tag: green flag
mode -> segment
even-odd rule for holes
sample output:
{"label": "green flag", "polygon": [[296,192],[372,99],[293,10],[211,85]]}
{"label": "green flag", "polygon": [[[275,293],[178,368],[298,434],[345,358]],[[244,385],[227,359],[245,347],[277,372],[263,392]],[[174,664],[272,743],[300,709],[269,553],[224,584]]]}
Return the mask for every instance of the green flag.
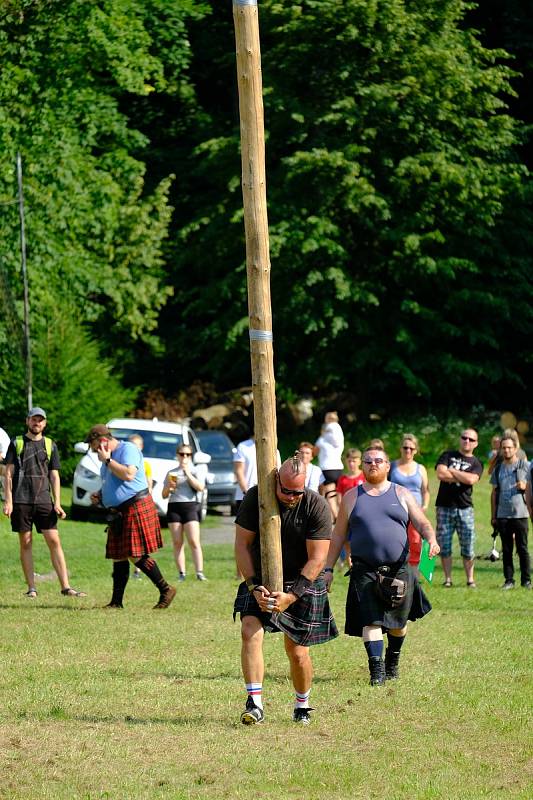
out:
{"label": "green flag", "polygon": [[422,547],[421,556],[419,566],[419,571],[430,584],[432,581],[436,560],[436,556],[429,558],[429,545],[427,541],[424,541]]}

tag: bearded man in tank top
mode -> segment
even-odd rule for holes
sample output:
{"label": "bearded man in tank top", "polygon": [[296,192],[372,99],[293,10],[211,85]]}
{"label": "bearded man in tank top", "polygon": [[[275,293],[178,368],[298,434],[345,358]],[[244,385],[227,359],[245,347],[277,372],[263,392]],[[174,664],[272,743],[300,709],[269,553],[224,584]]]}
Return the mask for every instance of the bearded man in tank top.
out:
{"label": "bearded man in tank top", "polygon": [[[406,634],[408,620],[416,620],[430,611],[432,607],[423,592],[408,561],[409,547],[406,527],[410,521],[423,538],[428,541],[430,558],[440,553],[433,527],[409,490],[388,481],[390,462],[385,450],[373,446],[364,451],[362,463],[365,482],[344,495],[331,542],[325,572],[329,591],[333,578],[333,569],[343,547],[350,547],[352,563],[346,606],[345,632],[349,635],[362,637],[368,657],[371,685],[383,685],[386,679],[398,679],[400,653]],[[392,602],[377,591],[380,575],[397,582],[392,589],[400,592]],[[383,661],[383,631],[387,632],[388,647]]]}

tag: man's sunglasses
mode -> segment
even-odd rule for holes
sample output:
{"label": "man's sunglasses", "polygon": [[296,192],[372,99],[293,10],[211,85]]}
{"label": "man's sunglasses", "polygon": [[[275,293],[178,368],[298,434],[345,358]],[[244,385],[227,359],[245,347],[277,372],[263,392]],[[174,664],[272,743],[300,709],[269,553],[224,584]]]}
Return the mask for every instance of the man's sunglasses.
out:
{"label": "man's sunglasses", "polygon": [[279,477],[278,475],[278,482],[281,493],[286,495],[293,496],[300,496],[304,495],[305,491],[306,490],[298,490],[288,489],[283,486]]}
{"label": "man's sunglasses", "polygon": [[477,442],[477,439],[473,438],[463,435],[461,435],[461,439],[465,441],[468,441],[473,443]]}
{"label": "man's sunglasses", "polygon": [[367,458],[363,459],[363,464],[370,465],[374,464],[379,466],[385,463],[385,459],[380,457],[373,459],[369,459]]}

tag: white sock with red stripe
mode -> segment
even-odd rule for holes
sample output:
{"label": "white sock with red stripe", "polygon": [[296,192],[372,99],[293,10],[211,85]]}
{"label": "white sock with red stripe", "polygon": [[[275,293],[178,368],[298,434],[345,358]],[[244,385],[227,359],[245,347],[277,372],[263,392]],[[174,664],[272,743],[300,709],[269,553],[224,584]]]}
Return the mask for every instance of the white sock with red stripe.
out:
{"label": "white sock with red stripe", "polygon": [[262,684],[258,683],[247,683],[246,688],[247,694],[252,697],[255,705],[262,710],[263,709],[262,696]]}
{"label": "white sock with red stripe", "polygon": [[306,692],[296,692],[295,698],[295,708],[309,708],[309,699],[311,688]]}

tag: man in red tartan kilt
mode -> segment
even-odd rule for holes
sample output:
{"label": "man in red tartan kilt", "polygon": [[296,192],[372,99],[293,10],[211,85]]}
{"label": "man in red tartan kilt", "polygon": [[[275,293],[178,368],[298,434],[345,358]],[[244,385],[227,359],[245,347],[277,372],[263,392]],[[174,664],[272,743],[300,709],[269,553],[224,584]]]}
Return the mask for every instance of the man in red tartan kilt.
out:
{"label": "man in red tartan kilt", "polygon": [[151,555],[163,546],[157,509],[148,489],[142,453],[133,442],[116,440],[105,425],[99,424],[92,427],[86,439],[92,451],[96,452],[101,463],[102,488],[100,493],[93,495],[93,502],[102,501],[103,505],[111,511],[111,520],[107,530],[106,558],[113,560],[113,594],[107,608],[123,608],[123,596],[129,577],[129,563],[130,559],[159,589],[160,597],[154,609],[166,609],[175,597],[176,589],[168,584],[162,575],[156,561]]}

